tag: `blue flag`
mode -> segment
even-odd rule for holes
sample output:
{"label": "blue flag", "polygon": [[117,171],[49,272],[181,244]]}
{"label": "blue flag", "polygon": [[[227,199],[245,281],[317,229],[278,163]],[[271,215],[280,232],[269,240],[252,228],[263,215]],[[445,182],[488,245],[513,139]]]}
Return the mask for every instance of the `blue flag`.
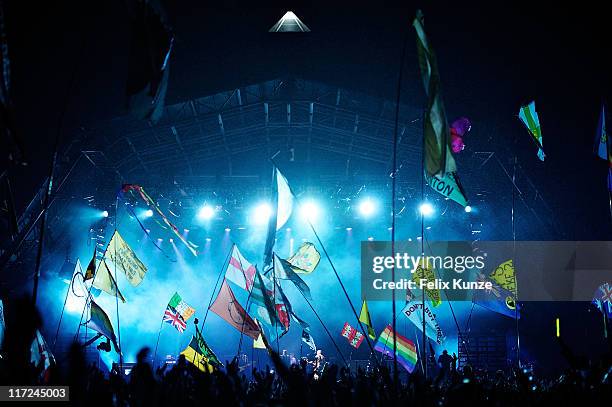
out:
{"label": "blue flag", "polygon": [[514,294],[510,291],[503,288],[490,280],[486,280],[492,283],[492,290],[475,290],[473,298],[473,302],[478,305],[490,310],[512,318],[520,318],[520,306],[516,301]]}

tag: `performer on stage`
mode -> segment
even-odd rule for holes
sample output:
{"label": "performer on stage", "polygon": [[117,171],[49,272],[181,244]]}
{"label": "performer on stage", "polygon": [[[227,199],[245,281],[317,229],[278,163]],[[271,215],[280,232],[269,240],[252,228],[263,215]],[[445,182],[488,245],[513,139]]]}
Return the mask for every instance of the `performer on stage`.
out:
{"label": "performer on stage", "polygon": [[322,353],[321,349],[317,349],[314,362],[313,363],[313,371],[315,380],[318,380],[323,372],[325,364],[324,359],[325,361],[325,357]]}

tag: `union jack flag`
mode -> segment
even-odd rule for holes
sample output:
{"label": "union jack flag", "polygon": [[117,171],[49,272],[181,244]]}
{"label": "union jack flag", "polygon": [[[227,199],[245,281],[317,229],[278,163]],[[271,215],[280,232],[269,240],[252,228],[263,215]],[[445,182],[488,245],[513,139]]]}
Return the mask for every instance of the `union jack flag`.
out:
{"label": "union jack flag", "polygon": [[177,310],[172,307],[168,306],[164,313],[163,321],[168,323],[177,329],[181,334],[186,328],[186,323],[182,316],[178,312]]}

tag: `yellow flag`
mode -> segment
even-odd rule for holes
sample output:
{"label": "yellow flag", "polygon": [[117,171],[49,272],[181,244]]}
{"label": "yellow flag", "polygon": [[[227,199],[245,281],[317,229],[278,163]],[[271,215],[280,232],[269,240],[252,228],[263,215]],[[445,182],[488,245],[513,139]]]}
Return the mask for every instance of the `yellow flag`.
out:
{"label": "yellow flag", "polygon": [[187,361],[195,366],[200,370],[204,372],[212,373],[214,371],[214,367],[208,363],[208,359],[202,354],[195,350],[193,346],[197,346],[193,342],[193,338],[191,343],[189,344],[186,349],[181,352],[181,355],[184,355],[186,360]]}
{"label": "yellow flag", "polygon": [[107,248],[104,257],[111,260],[125,275],[127,279],[132,286],[138,286],[144,278],[147,271],[146,266],[138,259],[136,255],[117,231],[115,231]]}
{"label": "yellow flag", "polygon": [[516,286],[515,271],[512,258],[502,263],[491,273],[489,277],[495,282],[503,288],[511,292],[516,296]]}
{"label": "yellow flag", "polygon": [[368,334],[368,336],[372,339],[376,339],[376,335],[372,324],[366,300],[364,299],[361,310],[359,318],[359,321],[363,323],[363,324],[367,326]]}
{"label": "yellow flag", "polygon": [[116,282],[107,266],[106,262],[103,259],[98,266],[98,270],[94,277],[92,285],[97,288],[113,296],[117,295],[123,303],[127,302],[119,290]]}
{"label": "yellow flag", "polygon": [[257,339],[253,341],[253,348],[256,349],[266,349],[265,342],[264,344],[263,338],[261,333]]}
{"label": "yellow flag", "polygon": [[[436,277],[432,267],[430,267],[428,263],[426,266],[422,258],[419,264],[412,277],[412,280],[419,284],[422,279],[424,279],[428,282],[433,282]],[[431,300],[433,307],[436,307],[441,304],[441,294],[439,289],[427,289],[426,287],[425,292],[428,298]]]}

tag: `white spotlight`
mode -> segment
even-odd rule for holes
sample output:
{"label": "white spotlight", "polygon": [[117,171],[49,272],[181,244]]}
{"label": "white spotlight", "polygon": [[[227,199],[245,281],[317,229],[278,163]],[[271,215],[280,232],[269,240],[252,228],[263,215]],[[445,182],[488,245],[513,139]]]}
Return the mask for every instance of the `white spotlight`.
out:
{"label": "white spotlight", "polygon": [[144,214],[145,217],[152,217],[153,215],[153,210],[149,209],[145,211]]}
{"label": "white spotlight", "polygon": [[362,215],[366,217],[370,217],[372,215],[376,212],[376,205],[374,201],[368,198],[363,200],[362,200],[359,205],[359,211]]}
{"label": "white spotlight", "polygon": [[201,220],[209,220],[213,218],[215,214],[215,209],[211,206],[207,204],[206,204],[199,209],[197,217]]}
{"label": "white spotlight", "polygon": [[175,242],[174,241],[173,238],[170,238],[169,241],[171,243]]}
{"label": "white spotlight", "polygon": [[109,216],[109,212],[105,210],[101,212],[101,216],[104,218],[107,218]]}
{"label": "white spotlight", "polygon": [[229,232],[232,230],[228,227],[226,227],[225,230],[225,232]]}
{"label": "white spotlight", "polygon": [[433,214],[435,210],[434,211],[434,207],[429,203],[427,202],[420,204],[419,210],[422,216],[429,216]]}
{"label": "white spotlight", "polygon": [[267,203],[262,203],[254,208],[252,218],[253,223],[257,225],[263,225],[268,223],[268,219],[272,214],[272,210],[271,206]]}
{"label": "white spotlight", "polygon": [[300,208],[300,214],[303,219],[311,222],[315,222],[319,215],[319,207],[315,202],[311,201],[307,201],[302,204]]}
{"label": "white spotlight", "polygon": [[468,205],[464,208],[465,212],[469,213],[472,212],[472,207],[469,205]]}

